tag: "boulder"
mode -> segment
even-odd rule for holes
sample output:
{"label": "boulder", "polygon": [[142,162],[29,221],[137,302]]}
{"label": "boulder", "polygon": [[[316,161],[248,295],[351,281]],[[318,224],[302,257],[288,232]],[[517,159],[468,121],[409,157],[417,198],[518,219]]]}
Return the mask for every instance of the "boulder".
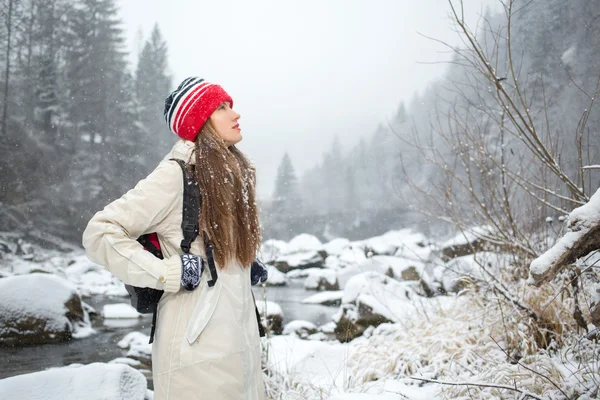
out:
{"label": "boulder", "polygon": [[273,262],[274,266],[281,272],[285,273],[297,269],[302,269],[322,267],[324,263],[324,257],[319,252],[312,250],[307,251],[302,251],[291,254],[281,255]]}
{"label": "boulder", "polygon": [[307,304],[319,304],[327,306],[341,306],[341,300],[343,296],[343,291],[337,291],[325,291],[314,295],[302,300],[302,303]]}
{"label": "boulder", "polygon": [[136,368],[143,367],[151,371],[152,363],[152,346],[149,342],[149,336],[146,335],[140,332],[130,332],[117,344],[121,349],[128,349],[126,357],[139,363]]}
{"label": "boulder", "polygon": [[340,289],[339,284],[337,277],[336,271],[327,269],[311,269],[309,274],[304,283],[304,288],[308,290],[325,291],[336,291]]}
{"label": "boulder", "polygon": [[289,242],[285,250],[286,254],[291,254],[300,252],[311,251],[318,252],[323,251],[323,246],[319,239],[315,236],[308,234],[304,233],[296,236]]}
{"label": "boulder", "polygon": [[401,279],[407,281],[419,281],[421,278],[415,266],[409,266],[408,268],[404,269],[401,273]]}
{"label": "boulder", "polygon": [[268,271],[268,278],[266,282],[266,286],[286,286],[288,283],[288,279],[286,275],[278,270],[277,268],[271,265],[267,265]]}
{"label": "boulder", "polygon": [[256,303],[261,319],[263,325],[267,330],[273,334],[277,335],[282,334],[283,330],[283,318],[284,314],[281,308],[277,303],[269,301],[261,300],[257,300]]}
{"label": "boulder", "polygon": [[344,249],[350,246],[350,241],[345,238],[336,238],[325,244],[323,246],[324,251],[330,256],[338,256],[342,253]]}
{"label": "boulder", "polygon": [[336,323],[335,334],[338,340],[345,342],[362,335],[369,326],[377,326],[386,322],[399,322],[402,318],[404,313],[412,312],[414,308],[410,303],[410,299],[417,294],[415,290],[416,282],[399,282],[379,272],[369,271],[357,275],[349,280],[346,285],[340,308],[332,320]]}
{"label": "boulder", "polygon": [[20,346],[50,343],[69,340],[73,337],[81,337],[92,332],[88,312],[89,306],[85,307],[75,286],[66,280],[50,274],[40,273],[7,277],[0,280],[0,345],[9,346]]}
{"label": "boulder", "polygon": [[287,324],[286,325],[283,330],[283,334],[286,335],[294,334],[300,338],[305,339],[309,336],[317,332],[317,328],[312,322],[301,320],[294,320]]}
{"label": "boulder", "polygon": [[376,311],[377,305],[364,298],[359,298],[356,304],[343,304],[339,312],[333,317],[336,323],[336,327],[334,331],[337,339],[341,342],[348,342],[362,335],[368,327],[375,327],[383,323],[392,322],[388,317]]}
{"label": "boulder", "polygon": [[486,243],[484,238],[492,232],[491,228],[483,226],[484,227],[475,227],[467,229],[459,233],[454,237],[445,242],[440,245],[440,253],[442,260],[447,261],[456,258],[476,253],[486,249]]}
{"label": "boulder", "polygon": [[281,255],[286,253],[287,245],[285,241],[270,239],[261,244],[261,260],[265,263],[270,263],[274,261]]}
{"label": "boulder", "polygon": [[366,253],[370,253],[373,255],[392,255],[409,251],[414,248],[421,248],[425,246],[426,239],[424,235],[408,229],[390,231],[380,236],[373,237],[362,241],[354,242],[354,245],[363,248]]}
{"label": "boulder", "polygon": [[360,325],[356,322],[358,318],[357,306],[353,304],[343,304],[334,318],[336,325],[334,332],[336,339],[342,342],[348,342],[362,335],[367,327]]}

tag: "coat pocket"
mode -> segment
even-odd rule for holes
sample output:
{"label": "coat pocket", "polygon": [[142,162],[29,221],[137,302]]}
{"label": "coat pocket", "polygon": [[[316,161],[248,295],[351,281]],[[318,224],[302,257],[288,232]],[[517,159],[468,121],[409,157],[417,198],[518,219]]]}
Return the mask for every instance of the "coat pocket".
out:
{"label": "coat pocket", "polygon": [[[238,314],[243,311],[237,301],[236,296],[232,296],[232,289],[224,284],[226,280],[221,276],[215,286],[201,296],[189,322],[185,336],[181,339],[180,358],[180,366],[186,366],[208,360],[225,360],[247,348],[247,328],[239,323]],[[256,330],[256,324],[252,327]]]}

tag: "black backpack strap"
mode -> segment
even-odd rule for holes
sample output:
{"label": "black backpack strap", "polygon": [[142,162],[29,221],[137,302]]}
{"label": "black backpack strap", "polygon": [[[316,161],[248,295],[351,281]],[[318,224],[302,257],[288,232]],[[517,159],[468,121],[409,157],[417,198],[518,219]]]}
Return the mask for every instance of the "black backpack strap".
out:
{"label": "black backpack strap", "polygon": [[183,196],[183,210],[182,225],[183,239],[180,245],[181,248],[184,253],[189,253],[192,242],[195,240],[199,233],[199,217],[202,203],[200,192],[194,177],[189,174],[186,164],[183,160],[172,158],[171,160],[177,161],[183,172],[183,181],[184,185]]}
{"label": "black backpack strap", "polygon": [[157,304],[155,309],[154,309],[152,321],[150,336],[149,340],[149,344],[152,344],[153,342],[155,331],[157,316],[158,304]]}
{"label": "black backpack strap", "polygon": [[208,263],[211,275],[211,280],[207,282],[209,287],[213,287],[218,279],[218,275],[214,261],[213,247],[207,236],[206,232],[203,232],[204,245],[205,245],[207,261]]}
{"label": "black backpack strap", "polygon": [[253,291],[251,289],[252,296],[255,306],[255,311],[258,325],[259,335],[260,337],[264,337],[266,335],[264,326],[262,325],[259,311],[258,310],[256,303],[256,299],[255,299]]}
{"label": "black backpack strap", "polygon": [[[201,210],[202,200],[199,188],[194,176],[189,174],[186,164],[182,159],[171,158],[179,164],[183,172],[184,185],[182,229],[184,237],[180,246],[184,253],[189,253],[191,244],[199,234],[199,218]],[[207,234],[203,231],[203,237],[207,260],[211,275],[211,279],[208,283],[209,287],[213,287],[218,278],[216,267],[214,261],[213,247],[208,238]]]}

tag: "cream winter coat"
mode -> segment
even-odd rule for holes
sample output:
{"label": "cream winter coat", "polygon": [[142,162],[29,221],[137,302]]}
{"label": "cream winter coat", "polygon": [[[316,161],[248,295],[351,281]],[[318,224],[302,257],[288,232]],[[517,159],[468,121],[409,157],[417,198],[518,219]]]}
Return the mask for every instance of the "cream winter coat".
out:
{"label": "cream winter coat", "polygon": [[[219,275],[216,284],[210,289],[206,283],[210,271],[206,267],[197,290],[188,293],[180,287],[181,271],[180,251],[183,195],[183,178],[180,166],[169,158],[177,158],[194,163],[196,158],[189,160],[194,144],[181,139],[153,172],[122,197],[94,215],[83,234],[83,245],[89,258],[94,262],[105,266],[123,282],[134,286],[160,289],[165,291],[159,303],[157,325],[152,350],[154,400],[243,400],[261,400],[265,398],[262,373],[260,340],[250,282],[250,269],[235,263],[222,269],[217,265]],[[157,232],[165,260],[157,259],[136,241],[137,236],[152,232]],[[204,256],[200,235],[191,245],[191,253]]]}

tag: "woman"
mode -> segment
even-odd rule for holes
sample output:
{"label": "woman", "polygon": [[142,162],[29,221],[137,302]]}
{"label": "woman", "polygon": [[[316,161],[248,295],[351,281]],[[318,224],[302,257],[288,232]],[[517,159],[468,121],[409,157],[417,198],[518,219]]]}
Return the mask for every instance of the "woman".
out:
{"label": "woman", "polygon": [[[155,400],[221,399],[264,399],[260,342],[251,287],[251,265],[259,249],[261,239],[255,196],[255,170],[248,160],[234,145],[242,139],[238,115],[233,109],[233,100],[221,87],[197,78],[187,78],[165,101],[165,119],[170,129],[181,138],[153,172],[122,197],[108,205],[91,219],[83,235],[83,242],[87,255],[93,262],[106,266],[114,275],[127,284],[164,290],[158,306],[158,318],[152,350],[153,375]],[[202,198],[199,226],[213,246],[218,278],[214,286],[208,286],[209,268],[204,268],[206,257],[202,232],[192,244],[190,254],[181,254],[183,186],[182,169],[172,158],[181,159],[192,165]],[[146,252],[136,240],[139,236],[151,232],[157,232],[164,257],[163,261]]]}

